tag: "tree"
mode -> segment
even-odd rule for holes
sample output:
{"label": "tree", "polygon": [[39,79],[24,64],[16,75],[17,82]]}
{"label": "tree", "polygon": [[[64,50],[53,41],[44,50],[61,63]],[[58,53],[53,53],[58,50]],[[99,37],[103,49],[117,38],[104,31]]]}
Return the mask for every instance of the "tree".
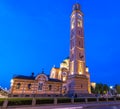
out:
{"label": "tree", "polygon": [[91,93],[95,94],[95,87],[94,89],[91,85]]}
{"label": "tree", "polygon": [[109,86],[106,84],[104,84],[103,87],[103,94],[106,94],[109,90]]}
{"label": "tree", "polygon": [[117,94],[120,94],[120,85],[115,85],[115,88],[117,92]]}
{"label": "tree", "polygon": [[109,86],[105,84],[99,83],[97,83],[95,89],[92,87],[91,88],[91,92],[95,94],[106,94],[109,90]]}

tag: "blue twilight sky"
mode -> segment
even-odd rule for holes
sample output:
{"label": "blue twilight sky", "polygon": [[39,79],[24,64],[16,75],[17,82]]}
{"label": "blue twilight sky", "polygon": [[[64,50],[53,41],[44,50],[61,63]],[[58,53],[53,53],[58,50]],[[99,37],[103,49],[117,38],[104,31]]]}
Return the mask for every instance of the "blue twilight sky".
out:
{"label": "blue twilight sky", "polygon": [[55,65],[59,68],[59,63],[64,59],[69,56],[70,34],[70,17],[72,10],[72,5],[78,2],[81,4],[82,10],[84,14],[85,37],[86,57],[86,65],[89,66],[91,77],[91,81],[98,82],[106,83],[110,85],[120,84],[120,0],[0,0],[0,85],[4,87],[9,87],[11,78],[16,74],[26,75],[30,75],[34,71],[36,75],[41,72],[42,68],[44,68],[45,73],[49,74],[52,66]]}

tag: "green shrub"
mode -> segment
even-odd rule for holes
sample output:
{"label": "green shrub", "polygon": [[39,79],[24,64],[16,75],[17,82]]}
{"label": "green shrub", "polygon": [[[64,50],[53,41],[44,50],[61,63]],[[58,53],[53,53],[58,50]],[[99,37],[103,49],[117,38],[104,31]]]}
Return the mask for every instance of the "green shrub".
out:
{"label": "green shrub", "polygon": [[5,98],[0,98],[0,106],[2,106],[4,102]]}
{"label": "green shrub", "polygon": [[99,101],[107,101],[106,98],[99,98]]}
{"label": "green shrub", "polygon": [[53,104],[54,103],[54,99],[52,98],[38,98],[40,99],[36,99],[36,104]]}
{"label": "green shrub", "polygon": [[71,101],[71,99],[69,98],[58,98],[57,101],[57,103],[70,103]]}
{"label": "green shrub", "polygon": [[74,98],[74,102],[85,102],[85,98]]}
{"label": "green shrub", "polygon": [[32,99],[30,98],[12,98],[8,99],[8,106],[12,106],[21,105],[32,105]]}
{"label": "green shrub", "polygon": [[108,101],[114,101],[114,98],[108,98]]}
{"label": "green shrub", "polygon": [[116,100],[120,100],[120,97],[117,97]]}
{"label": "green shrub", "polygon": [[0,106],[2,106],[4,101],[0,100]]}
{"label": "green shrub", "polygon": [[88,102],[93,102],[97,101],[97,98],[88,98]]}

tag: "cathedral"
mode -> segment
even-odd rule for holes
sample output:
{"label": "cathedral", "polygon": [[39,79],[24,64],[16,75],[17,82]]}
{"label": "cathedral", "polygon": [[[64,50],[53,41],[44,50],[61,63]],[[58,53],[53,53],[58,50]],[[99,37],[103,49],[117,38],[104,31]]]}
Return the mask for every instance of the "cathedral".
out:
{"label": "cathedral", "polygon": [[64,59],[60,65],[60,67],[59,68],[53,67],[50,72],[50,75],[45,74],[43,70],[40,74],[39,73],[36,77],[33,72],[30,76],[18,75],[16,77],[15,75],[11,81],[11,88],[10,93],[11,91],[11,96],[18,97],[25,96],[23,97],[42,96],[79,96],[82,94],[89,94],[91,93],[90,84],[90,76],[89,72],[88,67],[86,67],[85,55],[84,38],[84,33],[83,14],[82,12],[79,4],[74,4],[70,18],[70,53],[69,58]]}

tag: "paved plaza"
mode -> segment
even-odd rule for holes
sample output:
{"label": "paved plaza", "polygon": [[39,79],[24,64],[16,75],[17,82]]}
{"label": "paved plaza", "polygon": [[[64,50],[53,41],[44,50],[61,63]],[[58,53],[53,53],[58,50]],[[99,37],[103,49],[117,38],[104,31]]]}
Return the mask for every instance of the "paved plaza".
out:
{"label": "paved plaza", "polygon": [[120,102],[100,102],[102,103],[98,102],[100,103],[96,103],[82,104],[68,104],[54,105],[48,105],[40,106],[33,107],[31,106],[32,107],[28,106],[21,107],[23,106],[17,107],[9,107],[6,109],[28,109],[26,108],[33,109],[81,109],[91,107],[97,107],[104,106],[108,106],[117,105],[115,106],[120,105]]}

